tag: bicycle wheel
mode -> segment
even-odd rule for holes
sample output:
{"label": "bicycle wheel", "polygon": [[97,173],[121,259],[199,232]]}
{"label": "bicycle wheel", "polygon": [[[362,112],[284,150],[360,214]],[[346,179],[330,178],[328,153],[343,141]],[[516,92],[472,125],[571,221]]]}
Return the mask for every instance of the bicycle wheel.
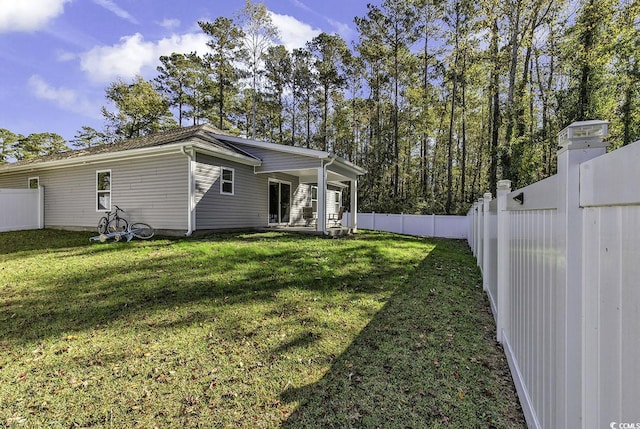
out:
{"label": "bicycle wheel", "polygon": [[141,239],[147,239],[151,238],[154,234],[154,229],[147,224],[143,223],[135,223],[130,226],[130,231],[134,237]]}
{"label": "bicycle wheel", "polygon": [[97,230],[97,231],[99,235],[106,234],[107,232],[108,223],[108,219],[105,217],[101,217],[98,223]]}
{"label": "bicycle wheel", "polygon": [[123,232],[127,231],[128,227],[128,223],[125,219],[121,218],[115,218],[117,219],[112,219],[109,223],[107,229],[109,233],[116,232]]}

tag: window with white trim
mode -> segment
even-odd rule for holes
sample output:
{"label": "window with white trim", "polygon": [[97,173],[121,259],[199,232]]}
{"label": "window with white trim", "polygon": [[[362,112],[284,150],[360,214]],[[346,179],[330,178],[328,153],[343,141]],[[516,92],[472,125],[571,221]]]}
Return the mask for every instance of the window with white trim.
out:
{"label": "window with white trim", "polygon": [[96,211],[111,211],[111,170],[97,170],[96,173]]}
{"label": "window with white trim", "polygon": [[234,182],[235,174],[234,169],[222,167],[221,169],[220,192],[222,194],[230,195],[234,195]]}
{"label": "window with white trim", "polygon": [[313,212],[317,212],[318,194],[318,187],[316,186],[311,186],[311,202],[312,210]]}
{"label": "window with white trim", "polygon": [[339,213],[339,211],[342,206],[342,191],[335,191],[335,212],[338,213]]}
{"label": "window with white trim", "polygon": [[28,180],[28,189],[39,189],[39,177],[29,177]]}

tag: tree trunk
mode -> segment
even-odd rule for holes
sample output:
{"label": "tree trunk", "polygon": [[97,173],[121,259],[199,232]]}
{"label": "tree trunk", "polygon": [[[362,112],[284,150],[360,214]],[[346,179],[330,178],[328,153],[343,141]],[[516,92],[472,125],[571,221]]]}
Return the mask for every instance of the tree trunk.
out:
{"label": "tree trunk", "polygon": [[489,189],[496,189],[497,185],[498,146],[499,138],[500,115],[499,96],[499,79],[500,65],[498,41],[499,33],[497,17],[493,22],[491,42],[491,54],[493,61],[493,65],[491,73],[489,121],[491,134],[490,139],[489,151],[490,155],[489,182]]}
{"label": "tree trunk", "polygon": [[454,63],[453,65],[451,102],[448,139],[447,146],[447,190],[445,210],[446,214],[451,214],[453,191],[453,136],[455,112],[458,80],[458,61],[459,49],[458,38],[459,16],[460,15],[456,14],[456,26]]}
{"label": "tree trunk", "polygon": [[461,159],[461,201],[466,202],[465,186],[467,149],[466,130],[466,52],[463,57],[462,72],[461,78],[462,94],[461,106],[462,108],[462,145],[461,152],[462,150]]}

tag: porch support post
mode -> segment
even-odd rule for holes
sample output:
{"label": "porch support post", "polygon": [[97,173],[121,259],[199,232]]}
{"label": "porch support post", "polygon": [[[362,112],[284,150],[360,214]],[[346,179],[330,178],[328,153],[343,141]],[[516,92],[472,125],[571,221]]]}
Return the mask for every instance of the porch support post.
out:
{"label": "porch support post", "polygon": [[350,220],[349,224],[352,229],[352,232],[357,232],[357,219],[358,205],[357,207],[358,196],[357,192],[358,182],[357,178],[350,181],[351,190],[350,195],[351,199],[350,204]]}
{"label": "porch support post", "polygon": [[325,168],[321,167],[317,169],[317,187],[318,191],[317,198],[318,196],[317,207],[317,215],[316,230],[325,234],[327,233],[326,228],[326,209],[327,201],[326,197],[327,193],[326,186],[326,172]]}

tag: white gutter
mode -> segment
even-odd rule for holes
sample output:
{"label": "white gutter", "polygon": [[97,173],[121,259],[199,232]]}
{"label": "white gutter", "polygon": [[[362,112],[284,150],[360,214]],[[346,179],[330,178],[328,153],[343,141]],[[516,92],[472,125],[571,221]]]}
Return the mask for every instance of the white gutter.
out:
{"label": "white gutter", "polygon": [[188,222],[188,229],[184,236],[192,236],[193,230],[192,212],[193,210],[193,171],[192,167],[194,159],[192,154],[186,152],[185,146],[181,146],[181,153],[185,155],[188,159]]}

